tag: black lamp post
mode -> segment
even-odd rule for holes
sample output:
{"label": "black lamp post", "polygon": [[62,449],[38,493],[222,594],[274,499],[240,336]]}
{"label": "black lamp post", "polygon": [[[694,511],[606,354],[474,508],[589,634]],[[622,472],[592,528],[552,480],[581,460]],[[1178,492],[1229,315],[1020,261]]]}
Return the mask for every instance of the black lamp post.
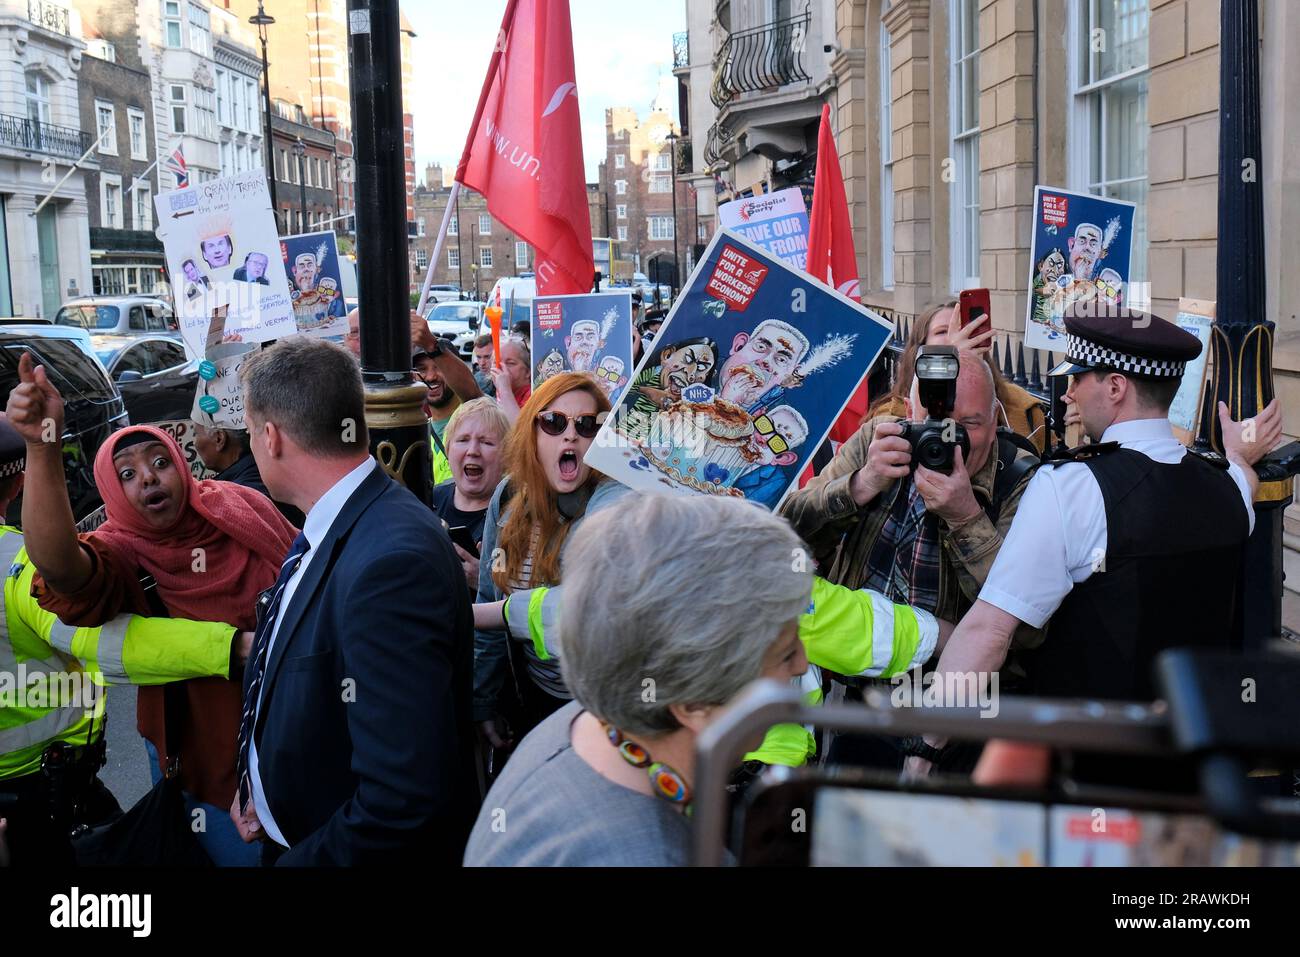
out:
{"label": "black lamp post", "polygon": [[299,232],[306,232],[306,201],[304,167],[304,159],[306,152],[306,148],[301,137],[297,137],[293,149],[297,162],[300,191],[300,213]]}
{"label": "black lamp post", "polygon": [[[665,138],[670,145],[670,157],[672,192],[673,250],[673,258],[674,268],[672,286],[672,298],[676,298],[680,281],[680,270],[678,252],[677,203],[677,189],[676,170],[677,166],[676,145],[679,138],[677,133],[671,130]],[[658,298],[657,280],[656,282],[655,298]]]}
{"label": "black lamp post", "polygon": [[261,0],[259,0],[257,13],[249,18],[249,23],[256,26],[261,44],[265,122],[265,147],[268,176],[268,185],[272,209],[276,209],[276,196],[274,150],[272,131],[272,122],[271,101],[269,87],[269,68],[267,56],[267,27],[276,23],[274,18],[265,13]]}

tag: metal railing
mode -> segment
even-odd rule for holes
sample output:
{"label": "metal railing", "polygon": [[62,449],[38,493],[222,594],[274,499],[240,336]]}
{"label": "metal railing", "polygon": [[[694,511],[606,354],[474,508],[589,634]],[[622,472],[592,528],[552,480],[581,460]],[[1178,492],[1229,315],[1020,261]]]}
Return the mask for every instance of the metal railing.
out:
{"label": "metal railing", "polygon": [[733,138],[731,131],[722,123],[716,123],[710,128],[705,144],[703,156],[706,165],[713,166],[722,161],[722,151]]}
{"label": "metal railing", "polygon": [[714,73],[710,96],[714,105],[721,108],[738,94],[776,89],[790,83],[811,81],[811,76],[805,68],[804,58],[811,22],[811,8],[801,15],[730,35],[718,52],[714,62]]}
{"label": "metal railing", "polygon": [[88,150],[93,141],[90,135],[79,130],[31,120],[27,117],[0,114],[0,147],[9,147],[77,159]]}
{"label": "metal railing", "polygon": [[684,31],[673,34],[672,40],[673,48],[673,69],[690,67],[689,46],[689,33]]}
{"label": "metal railing", "polygon": [[38,0],[29,0],[28,5],[29,21],[51,32],[57,33],[70,37],[70,14],[68,8]]}

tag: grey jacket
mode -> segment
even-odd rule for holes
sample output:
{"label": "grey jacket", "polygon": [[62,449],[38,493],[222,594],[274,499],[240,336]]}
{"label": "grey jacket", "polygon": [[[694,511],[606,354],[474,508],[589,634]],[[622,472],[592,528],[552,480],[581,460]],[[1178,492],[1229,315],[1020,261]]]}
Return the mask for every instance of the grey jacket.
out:
{"label": "grey jacket", "polygon": [[[484,631],[476,629],[474,633],[474,672],[473,717],[476,722],[490,720],[497,712],[497,703],[508,669],[508,636],[506,630]],[[496,585],[491,572],[500,528],[508,514],[508,503],[504,513],[500,501],[509,482],[508,476],[500,482],[494,493],[486,513],[480,552],[482,564],[480,570],[478,591],[474,603],[493,603],[506,597]],[[565,543],[566,549],[574,531],[590,515],[632,493],[631,489],[607,477],[597,485],[583,512],[575,518]],[[525,642],[523,650],[533,664],[536,653],[530,644]],[[552,660],[543,663],[553,668],[559,665]],[[557,583],[533,582],[538,585]]]}

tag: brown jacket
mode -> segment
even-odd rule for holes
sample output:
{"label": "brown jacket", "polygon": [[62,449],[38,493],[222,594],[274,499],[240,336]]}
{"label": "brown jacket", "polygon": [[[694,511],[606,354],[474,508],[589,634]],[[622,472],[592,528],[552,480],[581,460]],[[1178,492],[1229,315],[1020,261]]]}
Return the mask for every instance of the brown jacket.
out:
{"label": "brown jacket", "polygon": [[[802,489],[788,496],[780,511],[814,552],[824,578],[855,589],[864,587],[868,576],[867,560],[898,494],[903,494],[911,479],[899,480],[860,509],[853,500],[849,487],[853,474],[866,464],[867,452],[878,423],[899,421],[899,416],[879,415],[867,421],[837,452],[825,469]],[[982,509],[974,518],[955,528],[940,522],[941,554],[937,617],[956,623],[977,598],[1014,517],[1020,499],[1033,473],[1031,469],[1020,479],[1003,501],[995,524]],[[986,464],[971,477],[974,494],[982,506],[991,501],[997,466],[996,447]],[[1014,648],[1034,648],[1042,641],[1042,633],[1021,623],[1015,635]],[[1017,451],[1017,460],[1030,456],[1026,451]],[[1020,672],[1014,667],[1007,679]]]}

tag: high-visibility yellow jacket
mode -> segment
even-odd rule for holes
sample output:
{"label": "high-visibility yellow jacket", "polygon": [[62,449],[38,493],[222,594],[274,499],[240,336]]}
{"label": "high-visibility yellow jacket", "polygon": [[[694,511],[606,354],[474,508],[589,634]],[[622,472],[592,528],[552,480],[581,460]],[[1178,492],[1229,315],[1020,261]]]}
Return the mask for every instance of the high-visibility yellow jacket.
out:
{"label": "high-visibility yellow jacket", "polygon": [[429,428],[430,436],[431,457],[432,469],[432,484],[436,485],[453,477],[448,457],[431,424]]}
{"label": "high-visibility yellow jacket", "polygon": [[[811,668],[797,681],[809,704],[821,704],[821,667],[845,676],[888,677],[905,672],[926,662],[933,655],[938,639],[938,622],[930,613],[910,606],[892,603],[876,591],[852,589],[814,577],[811,604],[798,625]],[[510,632],[515,639],[531,642],[539,659],[559,657],[558,607],[563,586],[514,591],[505,609]],[[789,766],[802,766],[815,752],[815,739],[809,727],[784,723],[770,729],[759,749],[745,756],[746,760]]]}
{"label": "high-visibility yellow jacket", "polygon": [[126,683],[152,685],[205,676],[229,677],[231,644],[238,630],[228,624],[122,615],[97,628],[68,626],[40,607],[30,593],[35,570],[25,551],[22,534],[12,527],[0,526],[0,570],[5,574],[0,619],[0,781],[38,771],[43,750],[58,740],[75,746],[91,743],[102,731],[105,701],[104,686]]}

